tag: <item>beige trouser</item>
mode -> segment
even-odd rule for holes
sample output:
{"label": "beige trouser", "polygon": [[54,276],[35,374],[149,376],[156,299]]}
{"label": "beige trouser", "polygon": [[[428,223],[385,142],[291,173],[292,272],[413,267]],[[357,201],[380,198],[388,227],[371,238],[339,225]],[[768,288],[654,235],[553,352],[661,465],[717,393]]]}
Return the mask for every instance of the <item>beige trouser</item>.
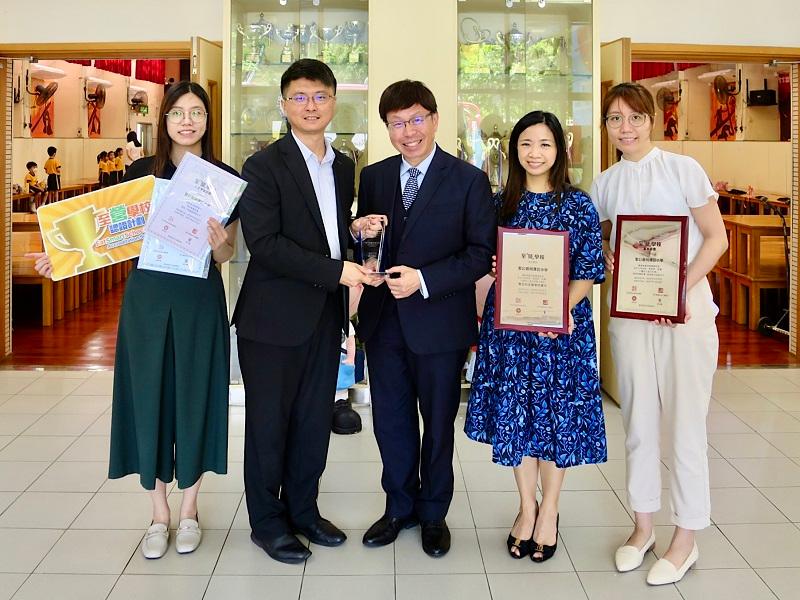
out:
{"label": "beige trouser", "polygon": [[707,281],[703,280],[689,292],[687,300],[691,314],[689,322],[674,328],[636,320],[611,318],[608,328],[619,388],[619,396],[626,433],[627,486],[628,500],[633,511],[647,513],[657,512],[661,507],[660,444],[662,430],[673,455],[669,466],[672,522],[683,529],[699,530],[710,525],[710,499],[707,448],[706,421],[718,351],[718,336],[714,320],[716,308],[710,298]]}

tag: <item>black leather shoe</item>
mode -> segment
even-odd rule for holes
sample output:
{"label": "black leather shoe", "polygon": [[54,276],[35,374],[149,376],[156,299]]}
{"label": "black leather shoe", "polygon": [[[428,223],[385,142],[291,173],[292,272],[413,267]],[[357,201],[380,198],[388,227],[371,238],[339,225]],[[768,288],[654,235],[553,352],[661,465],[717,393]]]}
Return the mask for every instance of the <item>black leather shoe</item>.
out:
{"label": "black leather shoe", "polygon": [[423,521],[421,534],[423,550],[428,555],[434,557],[439,557],[443,556],[449,551],[451,543],[451,537],[449,529],[445,521]]}
{"label": "black leather shoe", "polygon": [[353,409],[349,400],[343,399],[335,401],[332,425],[332,429],[333,433],[345,435],[359,433],[362,429],[362,424],[360,415]]}
{"label": "black leather shoe", "polygon": [[345,533],[328,520],[320,517],[317,522],[307,527],[295,527],[296,532],[301,533],[313,543],[323,546],[330,547],[334,547],[343,544],[347,537]]}
{"label": "black leather shoe", "polygon": [[414,517],[401,518],[384,515],[371,526],[364,535],[362,541],[364,545],[374,547],[384,546],[394,542],[401,530],[411,528],[418,524],[418,520]]}
{"label": "black leather shoe", "polygon": [[311,551],[302,544],[294,535],[288,534],[282,534],[276,537],[268,539],[262,539],[256,536],[252,531],[250,537],[252,542],[262,549],[273,559],[282,563],[293,564],[301,563],[308,559],[311,555]]}

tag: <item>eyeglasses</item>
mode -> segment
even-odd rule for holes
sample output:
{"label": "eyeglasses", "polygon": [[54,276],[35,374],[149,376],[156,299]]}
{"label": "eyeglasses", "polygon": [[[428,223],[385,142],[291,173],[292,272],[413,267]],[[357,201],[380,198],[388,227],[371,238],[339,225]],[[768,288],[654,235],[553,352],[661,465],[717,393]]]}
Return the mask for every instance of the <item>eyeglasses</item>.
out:
{"label": "eyeglasses", "polygon": [[413,117],[410,119],[402,121],[393,121],[387,123],[387,127],[396,131],[404,130],[408,126],[419,127],[423,125],[426,119],[432,115],[433,113],[430,112],[425,115],[417,116]]}
{"label": "eyeglasses", "polygon": [[[617,129],[621,127],[626,118],[621,114],[615,113],[605,117],[606,126],[612,129]],[[632,126],[636,128],[643,126],[646,123],[648,115],[634,112],[627,116],[627,122]]]}
{"label": "eyeglasses", "polygon": [[[181,123],[184,119],[186,115],[185,111],[181,109],[172,109],[166,113],[167,120],[172,123]],[[200,109],[191,109],[188,113],[190,120],[194,123],[200,123],[205,121],[208,113]]]}
{"label": "eyeglasses", "polygon": [[326,103],[335,96],[322,92],[309,95],[300,93],[284,98],[286,101],[290,100],[298,105],[305,106],[310,99],[317,105],[321,105]]}

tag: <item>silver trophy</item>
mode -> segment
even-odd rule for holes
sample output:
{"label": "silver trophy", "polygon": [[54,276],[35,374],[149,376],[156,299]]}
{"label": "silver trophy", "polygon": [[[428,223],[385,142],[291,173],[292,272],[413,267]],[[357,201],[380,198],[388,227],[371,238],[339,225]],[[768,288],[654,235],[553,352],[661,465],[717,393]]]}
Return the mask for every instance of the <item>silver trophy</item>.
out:
{"label": "silver trophy", "polygon": [[526,73],[526,49],[528,40],[528,36],[517,28],[517,24],[513,22],[512,28],[508,33],[506,37],[508,46],[509,74],[513,75]]}
{"label": "silver trophy", "polygon": [[320,27],[318,35],[323,41],[323,46],[321,55],[323,63],[324,62],[330,65],[332,56],[330,48],[330,43],[342,33],[343,29],[341,25],[334,27]]}
{"label": "silver trophy", "polygon": [[270,42],[270,35],[274,28],[273,24],[264,19],[264,13],[260,13],[258,21],[248,25],[246,30],[241,24],[236,24],[237,32],[243,37],[243,44],[246,49],[245,61],[256,65],[260,65],[266,63],[266,48]]}
{"label": "silver trophy", "polygon": [[289,64],[294,62],[294,51],[293,46],[295,38],[298,36],[299,30],[298,26],[292,24],[288,24],[285,28],[278,31],[278,35],[284,42],[280,58],[282,64]]}
{"label": "silver trophy", "polygon": [[315,22],[308,24],[301,24],[298,29],[297,38],[300,44],[300,58],[317,58],[317,52],[309,53],[309,44],[316,36],[317,27]]}
{"label": "silver trophy", "polygon": [[353,20],[346,23],[344,27],[344,31],[347,38],[351,39],[351,48],[348,57],[348,62],[351,64],[356,64],[360,62],[360,53],[358,45],[366,29],[366,23],[358,20]]}

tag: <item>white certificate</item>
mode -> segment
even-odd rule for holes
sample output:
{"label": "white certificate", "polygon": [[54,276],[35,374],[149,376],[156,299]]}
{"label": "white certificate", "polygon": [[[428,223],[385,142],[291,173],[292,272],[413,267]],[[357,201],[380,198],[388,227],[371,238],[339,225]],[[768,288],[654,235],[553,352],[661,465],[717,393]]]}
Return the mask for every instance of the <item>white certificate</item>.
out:
{"label": "white certificate", "polygon": [[[143,269],[176,274],[200,278],[207,278],[211,260],[211,249],[209,248],[203,258],[198,258],[183,252],[158,238],[145,233],[138,262],[138,268]],[[169,180],[156,178],[155,184],[150,202],[150,209],[152,214],[163,201]]]}
{"label": "white certificate", "polygon": [[210,248],[207,231],[207,222],[210,217],[223,223],[229,216],[247,184],[241,179],[191,153],[186,153],[164,192],[163,200],[157,209],[151,211],[146,227],[146,233],[168,244],[181,251],[200,259],[204,257]]}

